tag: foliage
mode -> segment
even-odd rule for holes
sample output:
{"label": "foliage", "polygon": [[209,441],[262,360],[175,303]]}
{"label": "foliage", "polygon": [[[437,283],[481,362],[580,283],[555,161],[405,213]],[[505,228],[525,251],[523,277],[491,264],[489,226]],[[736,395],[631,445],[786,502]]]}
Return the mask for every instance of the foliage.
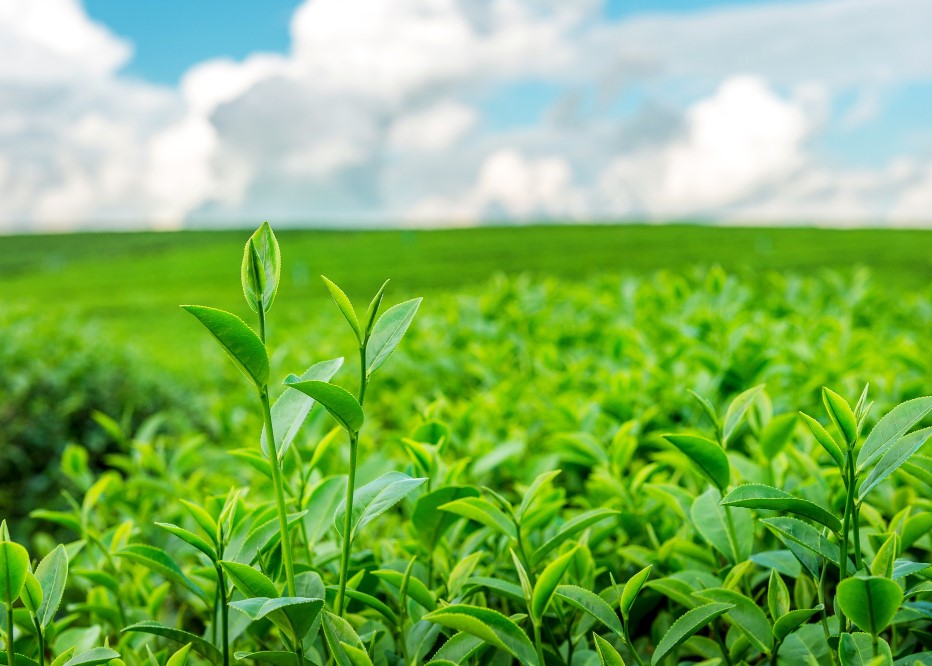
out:
{"label": "foliage", "polygon": [[320,319],[278,330],[271,338],[283,254],[266,224],[246,244],[240,276],[253,323],[210,307],[185,306],[214,339],[216,363],[229,355],[237,383],[222,383],[225,447],[206,446],[203,437],[125,431],[126,453],[111,458],[112,469],[96,474],[75,449],[65,456],[68,498],[33,515],[70,531],[75,541],[57,546],[40,533],[30,541],[33,551],[47,554],[38,567],[3,527],[0,546],[8,656],[15,663],[101,663],[118,657],[129,664],[229,664],[236,660],[274,664],[646,664],[709,660],[727,664],[928,663],[932,620],[932,469],[928,342],[914,332],[929,329],[929,303],[880,293],[863,280],[771,278],[770,288],[758,292],[714,269],[697,281],[666,273],[647,280],[599,278],[586,286],[507,279],[446,304],[408,300],[388,308],[384,283],[364,312],[334,282],[324,280],[350,354],[344,362],[320,354]]}

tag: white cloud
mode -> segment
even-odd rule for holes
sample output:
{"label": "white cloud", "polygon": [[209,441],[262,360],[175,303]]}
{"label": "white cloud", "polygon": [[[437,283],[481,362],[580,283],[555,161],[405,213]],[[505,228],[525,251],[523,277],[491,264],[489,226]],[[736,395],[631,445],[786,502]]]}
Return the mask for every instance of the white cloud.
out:
{"label": "white cloud", "polygon": [[[176,89],[151,85],[118,74],[132,53],[128,43],[87,18],[78,0],[5,0],[0,12],[0,229],[154,225],[172,228],[185,220],[217,224],[246,217],[390,224],[402,219],[439,223],[489,219],[698,216],[730,220],[876,220],[907,223],[922,218],[932,199],[932,156],[920,154],[857,170],[824,162],[812,144],[832,123],[851,132],[883,114],[882,95],[908,82],[932,82],[932,44],[923,28],[932,22],[932,4],[922,0],[831,0],[727,6],[709,11],[651,15],[611,24],[601,19],[601,0],[308,0],[294,13],[288,54],[253,54],[242,60],[216,59],[193,66]],[[527,81],[566,92],[537,122],[500,127],[484,101]],[[644,99],[638,110],[617,116],[617,101],[632,94]],[[840,123],[832,108],[842,93],[856,101]]]}
{"label": "white cloud", "polygon": [[477,114],[474,109],[464,104],[451,100],[445,100],[422,110],[414,111],[396,120],[390,129],[389,140],[392,146],[402,151],[409,150],[427,152],[436,152],[450,147],[477,123]]}

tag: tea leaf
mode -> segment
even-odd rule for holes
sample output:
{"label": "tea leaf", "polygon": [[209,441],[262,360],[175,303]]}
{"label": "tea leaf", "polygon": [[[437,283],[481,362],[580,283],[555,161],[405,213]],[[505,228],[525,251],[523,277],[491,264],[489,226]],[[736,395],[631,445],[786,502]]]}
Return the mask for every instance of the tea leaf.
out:
{"label": "tea leaf", "polygon": [[857,476],[877,460],[902,437],[932,411],[932,396],[926,396],[907,401],[895,407],[878,421],[867,437],[857,456],[856,465]]}
{"label": "tea leaf", "polygon": [[280,269],[281,261],[279,244],[268,222],[263,222],[246,243],[241,269],[241,279],[244,296],[251,309],[257,313],[261,307],[266,312],[270,309],[276,295],[280,279]]}
{"label": "tea leaf", "polygon": [[848,448],[851,448],[857,440],[858,436],[857,420],[847,401],[839,395],[826,387],[823,387],[822,392],[823,401],[826,411],[830,418],[844,438]]}
{"label": "tea leaf", "polygon": [[452,513],[473,520],[504,534],[513,539],[518,538],[514,523],[499,509],[486,500],[476,497],[467,497],[439,506],[440,510]]}
{"label": "tea leaf", "polygon": [[839,469],[844,468],[845,464],[844,453],[826,429],[814,418],[802,412],[800,412],[816,440],[824,450],[828,453]]}
{"label": "tea leaf", "polygon": [[731,603],[710,603],[690,610],[676,620],[665,634],[656,648],[651,660],[651,665],[655,666],[660,662],[671,652],[712,621],[734,607]]}
{"label": "tea leaf", "polygon": [[594,643],[599,657],[601,666],[625,666],[625,662],[619,654],[611,644],[603,638],[597,634],[593,634]]}
{"label": "tea leaf", "polygon": [[773,629],[773,633],[776,640],[781,642],[801,625],[823,610],[822,604],[814,608],[808,609],[792,610],[779,617],[774,623]]}
{"label": "tea leaf", "polygon": [[555,590],[575,557],[578,548],[574,548],[556,559],[545,568],[538,578],[533,590],[530,609],[532,618],[538,622],[542,619],[551,602]]}
{"label": "tea leaf", "polygon": [[270,373],[269,360],[265,346],[257,335],[238,317],[230,313],[213,308],[193,305],[183,305],[182,308],[200,321],[224,350],[237,367],[246,375],[258,390],[268,383]]}
{"label": "tea leaf", "polygon": [[350,301],[343,291],[334,283],[322,274],[322,278],[333,300],[354,332],[360,344],[364,342],[364,335],[352,305]]}
{"label": "tea leaf", "polygon": [[854,577],[846,579],[839,584],[836,590],[836,600],[846,616],[859,627],[874,636],[883,631],[893,618],[903,598],[903,593],[898,584],[887,578],[871,576],[869,577]]}
{"label": "tea leaf", "polygon": [[428,552],[432,552],[444,533],[459,519],[456,514],[440,510],[441,506],[458,499],[469,497],[479,497],[479,491],[471,486],[463,486],[451,485],[434,490],[417,499],[411,518],[417,537]]}
{"label": "tea leaf", "polygon": [[623,618],[627,619],[635,601],[640,591],[649,577],[652,570],[653,565],[649,565],[631,577],[625,584],[622,590],[619,600],[620,611]]}
{"label": "tea leaf", "polygon": [[746,596],[734,590],[719,588],[710,588],[697,593],[701,598],[720,603],[734,606],[725,612],[725,618],[737,627],[756,648],[768,654],[773,648],[773,641],[772,626],[757,603]]}
{"label": "tea leaf", "polygon": [[308,396],[323,405],[339,424],[351,434],[357,433],[362,427],[364,420],[363,410],[354,396],[342,388],[325,381],[313,380],[303,381],[295,375],[289,375],[285,382],[287,386]]}
{"label": "tea leaf", "polygon": [[453,604],[423,616],[425,620],[474,635],[489,644],[507,652],[517,659],[524,666],[539,666],[537,655],[533,645],[526,635],[513,621],[494,610],[462,604]]}
{"label": "tea leaf", "polygon": [[145,621],[136,623],[122,629],[123,633],[137,632],[150,634],[170,639],[182,644],[191,644],[193,650],[207,659],[215,663],[219,662],[222,656],[219,650],[213,645],[199,636],[186,631],[166,626],[154,621]]}
{"label": "tea leaf", "polygon": [[768,422],[761,433],[760,440],[761,450],[767,458],[772,460],[786,446],[790,439],[795,428],[797,420],[797,413],[790,412],[776,416]]}
{"label": "tea leaf", "polygon": [[[842,666],[882,666],[893,663],[893,656],[890,647],[884,639],[879,638],[875,649],[873,637],[867,633],[857,632],[853,634],[845,632],[841,634],[839,644],[839,659]],[[911,663],[909,658],[905,663]]]}
{"label": "tea leaf", "polygon": [[663,437],[676,447],[696,464],[699,471],[722,492],[730,484],[730,467],[728,459],[723,449],[716,443],[703,437],[692,435],[682,435],[668,434]]}
{"label": "tea leaf", "polygon": [[861,500],[872,490],[912,457],[932,436],[932,426],[904,435],[882,453],[879,461],[861,485],[858,492],[858,499]]}
{"label": "tea leaf", "polygon": [[[399,472],[388,472],[377,479],[355,490],[352,509],[353,513],[352,528],[349,537],[352,540],[356,538],[363,528],[376,518],[390,509],[407,496],[426,482],[426,478],[413,478]],[[337,508],[334,520],[338,533],[342,536],[346,511],[346,504],[345,499]]]}
{"label": "tea leaf", "polygon": [[727,506],[734,506],[746,508],[789,512],[808,518],[825,526],[837,533],[841,531],[842,527],[841,521],[833,514],[812,502],[793,496],[778,489],[762,484],[750,483],[739,486],[722,499],[721,504]]}
{"label": "tea leaf", "polygon": [[72,657],[63,666],[92,666],[98,664],[104,664],[113,659],[120,659],[120,654],[112,649],[103,647],[97,647]]}
{"label": "tea leaf", "polygon": [[[729,405],[724,418],[722,432],[722,445],[726,445],[744,418],[748,410],[764,389],[764,385],[762,384],[746,390],[735,397]],[[724,490],[724,485],[719,487]]]}
{"label": "tea leaf", "polygon": [[49,626],[54,620],[64,594],[69,565],[67,553],[64,546],[58,545],[37,565],[35,574],[41,586],[43,593],[43,599],[36,613],[37,620],[43,629]]}
{"label": "tea leaf", "polygon": [[8,606],[17,600],[25,583],[27,573],[30,567],[29,556],[25,548],[19,544],[9,541],[1,541],[0,546],[0,602]]}
{"label": "tea leaf", "polygon": [[396,305],[389,309],[376,321],[367,344],[367,365],[366,372],[368,376],[373,375],[384,363],[400,342],[411,323],[423,298],[416,298]]}
{"label": "tea leaf", "polygon": [[622,635],[622,626],[617,614],[602,597],[584,588],[574,585],[561,585],[556,588],[556,596],[578,609],[588,614],[617,635]]}

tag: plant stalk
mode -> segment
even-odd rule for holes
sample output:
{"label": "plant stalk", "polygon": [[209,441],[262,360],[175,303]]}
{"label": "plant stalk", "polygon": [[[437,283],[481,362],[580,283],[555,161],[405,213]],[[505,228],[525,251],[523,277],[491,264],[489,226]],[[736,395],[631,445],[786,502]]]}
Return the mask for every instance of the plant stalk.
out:
{"label": "plant stalk", "polygon": [[15,656],[13,640],[13,614],[12,599],[10,603],[7,607],[7,631],[6,642],[8,657],[8,664],[15,664]]}
{"label": "plant stalk", "polygon": [[229,649],[228,626],[228,615],[227,594],[225,578],[222,568],[217,564],[215,569],[218,580],[218,594],[220,601],[220,613],[222,652],[223,666],[229,666]]}
{"label": "plant stalk", "polygon": [[39,662],[40,666],[44,666],[45,662],[45,643],[43,631],[38,619],[39,618],[33,618],[36,631]]}
{"label": "plant stalk", "polygon": [[545,661],[542,644],[540,623],[534,621],[533,627],[535,643],[539,664],[543,666],[545,665]]}
{"label": "plant stalk", "polygon": [[345,591],[348,578],[348,572],[352,541],[352,517],[358,445],[358,433],[350,434],[350,463],[345,504],[346,508],[344,522],[343,539],[340,569],[339,586],[335,603],[337,614],[343,616],[345,604]]}
{"label": "plant stalk", "polygon": [[[849,448],[846,457],[846,498],[844,510],[839,567],[840,571],[839,583],[847,578],[847,572],[849,541],[849,531],[854,510],[854,469],[853,450]],[[838,605],[836,599],[835,612],[839,619],[839,632],[847,631],[847,622],[842,610]]]}
{"label": "plant stalk", "polygon": [[647,666],[635,648],[633,643],[631,640],[628,628],[628,623],[623,617],[622,620],[623,639],[629,650],[634,657],[639,666]]}

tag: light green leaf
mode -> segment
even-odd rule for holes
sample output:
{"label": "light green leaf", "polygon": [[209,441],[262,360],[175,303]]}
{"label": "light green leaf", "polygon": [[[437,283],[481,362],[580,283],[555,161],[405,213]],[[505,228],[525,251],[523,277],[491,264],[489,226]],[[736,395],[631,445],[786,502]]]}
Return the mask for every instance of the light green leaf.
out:
{"label": "light green leaf", "polygon": [[[286,453],[303,426],[315,402],[314,398],[300,391],[286,391],[275,401],[271,408],[271,412],[276,449],[281,457]],[[316,380],[328,382],[343,365],[343,357],[312,364],[300,377],[300,381],[307,381]],[[260,441],[261,450],[267,455],[266,427],[263,425]]]}
{"label": "light green leaf", "polygon": [[877,642],[876,653],[871,635],[862,632],[850,633],[841,633],[839,644],[839,658],[841,666],[892,666],[893,660],[891,649],[884,639],[878,638]]}
{"label": "light green leaf", "polygon": [[122,629],[122,633],[133,632],[145,633],[155,635],[175,641],[182,644],[191,644],[194,651],[200,654],[210,661],[217,663],[221,661],[222,654],[215,646],[201,637],[186,631],[166,626],[154,621],[144,621],[129,626]]}
{"label": "light green leaf", "polygon": [[248,565],[236,562],[221,560],[220,564],[225,572],[239,592],[248,598],[263,597],[278,597],[278,591],[273,582],[261,572]]}
{"label": "light green leaf", "polygon": [[722,588],[711,588],[700,591],[696,595],[711,601],[734,606],[725,613],[725,618],[742,632],[751,644],[761,651],[768,653],[773,649],[773,641],[772,626],[757,603],[744,595],[734,590]]}
{"label": "light green leaf", "polygon": [[14,542],[4,540],[0,545],[0,601],[9,607],[18,598],[25,583],[27,573],[30,568],[29,554],[24,547]]}
{"label": "light green leaf", "polygon": [[440,507],[458,499],[469,497],[479,497],[480,493],[477,489],[471,486],[464,486],[452,485],[439,488],[423,495],[416,502],[411,518],[417,537],[428,552],[432,552],[443,535],[460,518],[454,513],[441,511]]}
{"label": "light green leaf", "polygon": [[753,523],[749,513],[738,511],[731,511],[730,518],[735,529],[729,529],[727,507],[720,506],[721,496],[716,488],[709,488],[706,492],[695,499],[691,507],[690,513],[693,524],[703,538],[726,557],[733,565],[746,560],[750,555],[753,538]]}
{"label": "light green leaf", "polygon": [[344,389],[328,382],[316,380],[303,381],[295,375],[290,375],[285,381],[286,385],[312,398],[324,406],[339,424],[351,434],[358,432],[364,423],[364,412],[355,397]]}
{"label": "light green leaf", "polygon": [[439,506],[439,510],[450,512],[480,523],[514,539],[518,538],[514,523],[498,508],[482,498],[468,497]]}
{"label": "light green leaf", "polygon": [[776,640],[781,642],[800,626],[814,616],[822,611],[824,607],[820,604],[814,608],[808,609],[792,610],[779,617],[775,622],[773,628],[773,633]]}
{"label": "light green leaf", "polygon": [[875,636],[885,629],[893,618],[903,598],[903,592],[897,583],[887,578],[872,576],[868,577],[851,577],[838,584],[836,591],[836,600],[846,616],[860,628]]}
{"label": "light green leaf", "polygon": [[[764,385],[762,384],[746,390],[735,397],[730,404],[727,410],[724,418],[722,432],[723,446],[726,446],[728,442],[744,418],[748,410],[764,389]],[[724,490],[724,485],[719,487]]]}
{"label": "light green leaf", "polygon": [[609,604],[600,596],[584,588],[573,585],[561,585],[556,588],[555,595],[579,610],[588,614],[617,635],[622,635],[622,626],[618,616]]}
{"label": "light green leaf", "polygon": [[36,613],[37,618],[42,628],[48,627],[54,619],[60,605],[63,595],[68,574],[69,565],[67,551],[63,545],[58,545],[38,564],[35,574],[42,588],[43,594],[43,600]]}
{"label": "light green leaf", "polygon": [[789,590],[779,573],[775,569],[771,569],[768,585],[768,609],[772,619],[776,620],[789,612],[790,608],[790,595]]}
{"label": "light green leaf", "polygon": [[676,620],[658,644],[651,660],[652,666],[656,666],[671,652],[712,621],[734,607],[731,603],[710,603],[690,610]]}
{"label": "light green leaf", "polygon": [[92,666],[106,663],[112,659],[116,659],[120,658],[120,654],[112,649],[103,647],[97,647],[70,658],[63,666]]}
{"label": "light green leaf", "polygon": [[229,606],[247,615],[251,620],[255,621],[274,614],[280,614],[286,617],[291,629],[291,635],[294,640],[302,640],[313,625],[323,608],[324,603],[323,599],[299,597],[284,597],[270,598],[260,597],[231,602]]}
{"label": "light green leaf", "polygon": [[[430,611],[436,609],[437,605],[433,595],[423,582],[419,579],[412,576],[408,578],[407,590],[407,594],[424,608]],[[400,590],[402,586],[404,578],[404,573],[393,570],[384,569],[374,571],[371,573],[396,589]]]}
{"label": "light green leaf", "polygon": [[932,426],[915,431],[903,436],[886,449],[885,453],[881,454],[879,461],[861,485],[858,492],[858,499],[861,500],[874,488],[910,459],[932,436]]}
{"label": "light green leaf", "polygon": [[699,471],[721,491],[725,490],[730,482],[730,467],[728,459],[723,449],[716,443],[700,436],[667,434],[663,437],[676,447],[696,464]]}
{"label": "light green leaf", "polygon": [[252,329],[238,317],[222,310],[203,306],[183,305],[182,308],[197,318],[207,329],[224,350],[237,367],[249,378],[256,388],[260,389],[268,383],[270,372],[269,360],[265,346]]}
{"label": "light green leaf", "polygon": [[25,582],[21,591],[20,598],[23,604],[30,613],[34,615],[42,602],[43,594],[41,586],[35,575],[27,569]]}
{"label": "light green leaf", "polygon": [[265,313],[270,309],[279,285],[281,260],[279,244],[268,222],[263,222],[246,243],[241,269],[241,280],[244,296],[251,309],[255,312],[259,312],[260,306]]}
{"label": "light green leaf", "polygon": [[202,598],[206,599],[204,591],[184,574],[180,568],[165,551],[159,548],[143,544],[132,544],[113,554],[117,557],[129,560],[144,566],[153,571],[188,588]]}
{"label": "light green leaf", "polygon": [[912,428],[932,411],[932,396],[926,396],[907,401],[894,408],[878,421],[866,439],[858,454],[856,464],[856,474],[858,475],[872,464]]}
{"label": "light green leaf", "polygon": [[790,411],[789,413],[781,414],[771,419],[763,429],[760,436],[760,443],[761,449],[768,460],[772,460],[787,444],[795,428],[797,420],[797,414]]}
{"label": "light green leaf", "polygon": [[322,275],[322,278],[333,300],[354,332],[360,344],[364,341],[363,333],[354,309],[349,299],[345,294],[340,287],[326,277]]}
{"label": "light green leaf", "polygon": [[533,589],[532,602],[530,608],[532,618],[539,623],[543,617],[551,602],[554,592],[570,565],[577,552],[577,548],[568,551],[547,565],[541,573]]}
{"label": "light green leaf", "polygon": [[214,563],[218,558],[216,553],[212,546],[203,539],[195,534],[185,529],[169,523],[164,523],[156,522],[155,524],[175,536],[197,549],[207,556]]}
{"label": "light green leaf", "polygon": [[[407,496],[426,482],[427,478],[413,478],[401,472],[388,472],[377,479],[357,489],[354,494],[352,527],[350,536],[351,540],[355,539],[361,531],[372,521],[390,509]],[[343,533],[346,511],[346,504],[345,499],[337,508],[334,520],[338,532],[342,537]]]}
{"label": "light green leaf", "polygon": [[739,486],[722,499],[721,504],[725,506],[734,506],[746,508],[794,513],[819,523],[837,533],[841,531],[842,527],[841,521],[832,513],[810,501],[796,497],[776,488],[762,484],[750,483]]}
{"label": "light green leaf", "polygon": [[606,640],[597,634],[593,634],[594,643],[599,657],[601,666],[625,666],[625,662],[615,648]]}
{"label": "light green leaf", "polygon": [[844,438],[848,447],[852,447],[857,440],[858,436],[857,420],[850,406],[844,398],[827,387],[823,387],[822,392],[823,401],[826,411],[830,418]]}
{"label": "light green leaf", "polygon": [[534,646],[523,631],[510,619],[494,610],[462,604],[454,604],[425,615],[423,619],[450,628],[465,632],[477,637],[489,644],[507,652],[517,659],[524,666],[540,666]]}
{"label": "light green leaf", "polygon": [[844,453],[830,433],[815,419],[807,414],[800,412],[800,413],[816,440],[824,450],[828,453],[839,469],[843,469],[845,464]]}
{"label": "light green leaf", "polygon": [[400,342],[411,323],[417,311],[422,299],[417,298],[396,305],[389,309],[376,321],[367,344],[367,375],[371,376],[381,367]]}
{"label": "light green leaf", "polygon": [[171,656],[167,661],[165,666],[185,666],[192,647],[192,643],[188,643],[173,654]]}
{"label": "light green leaf", "polygon": [[539,547],[535,550],[530,559],[531,566],[535,567],[554,549],[592,525],[619,514],[615,509],[597,508],[575,516],[561,525],[556,534],[549,538]]}
{"label": "light green leaf", "polygon": [[653,565],[648,565],[630,578],[625,584],[622,590],[619,601],[620,611],[623,618],[627,619],[638,595],[650,575]]}

